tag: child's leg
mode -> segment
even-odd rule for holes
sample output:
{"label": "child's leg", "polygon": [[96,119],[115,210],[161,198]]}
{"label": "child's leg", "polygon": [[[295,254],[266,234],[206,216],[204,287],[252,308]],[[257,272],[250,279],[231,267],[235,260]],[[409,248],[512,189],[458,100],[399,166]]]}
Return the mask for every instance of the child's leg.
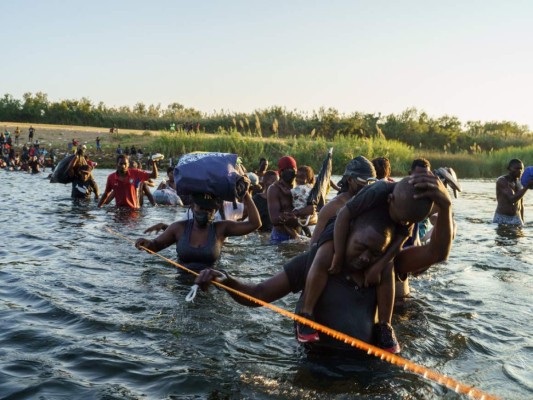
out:
{"label": "child's leg", "polygon": [[377,288],[378,318],[379,322],[376,327],[378,346],[392,353],[400,353],[400,346],[396,338],[396,336],[391,324],[394,303],[395,291],[395,277],[393,264],[391,261],[383,271],[381,277],[381,281]]}
{"label": "child's leg", "polygon": [[391,261],[382,272],[380,284],[377,287],[378,319],[380,323],[391,323],[393,310],[395,293],[394,272],[393,265]]}
{"label": "child's leg", "polygon": [[331,264],[333,253],[333,241],[328,241],[320,246],[313,261],[307,276],[304,292],[304,302],[300,313],[305,313],[311,315],[313,314],[315,306],[327,283],[328,275],[328,269]]}
{"label": "child's leg", "polygon": [[[331,263],[333,255],[333,241],[329,241],[321,245],[317,251],[314,258],[307,277],[304,292],[304,303],[300,313],[303,317],[313,320],[313,313],[316,303],[327,283],[328,275],[327,271]],[[319,337],[315,329],[300,323],[296,323],[297,337],[298,341],[304,343],[318,341]]]}

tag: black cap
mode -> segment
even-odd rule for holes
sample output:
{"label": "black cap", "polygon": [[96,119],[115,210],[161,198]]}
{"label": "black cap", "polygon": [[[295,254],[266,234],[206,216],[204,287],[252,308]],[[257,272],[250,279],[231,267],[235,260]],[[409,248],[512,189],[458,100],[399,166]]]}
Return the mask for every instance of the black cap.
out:
{"label": "black cap", "polygon": [[358,178],[365,181],[370,180],[374,180],[376,177],[376,172],[374,167],[372,163],[368,159],[363,156],[358,156],[350,161],[347,166],[343,175],[343,176],[350,177],[357,179]]}
{"label": "black cap", "polygon": [[218,209],[220,204],[220,201],[214,196],[208,193],[196,193],[192,195],[193,202],[202,208],[209,209]]}

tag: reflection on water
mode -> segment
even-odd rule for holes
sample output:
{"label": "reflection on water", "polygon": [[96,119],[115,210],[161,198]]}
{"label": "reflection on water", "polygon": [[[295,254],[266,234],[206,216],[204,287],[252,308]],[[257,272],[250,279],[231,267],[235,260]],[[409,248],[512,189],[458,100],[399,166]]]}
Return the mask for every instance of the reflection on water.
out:
{"label": "reflection on water", "polygon": [[[129,242],[108,233],[107,227],[135,241],[153,223],[173,221],[185,215],[186,210],[160,207],[125,213],[114,208],[97,209],[95,202],[72,203],[68,186],[48,183],[44,176],[0,171],[3,233],[0,254],[0,398],[106,398],[110,399],[209,398],[409,398],[420,399],[450,397],[450,391],[378,360],[327,356],[306,357],[293,338],[293,322],[266,309],[241,307],[220,290],[200,291],[192,304],[184,301],[191,283],[177,280],[175,268],[157,257],[138,251]],[[533,227],[530,223],[520,229],[497,227],[490,222],[495,208],[494,182],[463,181],[464,195],[453,202],[458,231],[449,261],[432,268],[424,275],[412,279],[412,297],[395,313],[394,324],[406,358],[505,398],[527,398],[533,396],[531,324],[532,248]],[[267,235],[253,234],[243,238],[230,238],[225,245],[221,266],[233,275],[258,282],[278,272],[286,261],[306,248],[306,243],[294,243],[278,247],[269,245]],[[275,303],[291,311],[298,297],[293,294]],[[530,195],[526,195],[526,218],[533,219]],[[97,171],[96,180],[103,187],[108,171]],[[174,260],[174,247],[160,253]]]}
{"label": "reflection on water", "polygon": [[524,237],[525,235],[521,226],[505,225],[496,225],[496,234],[495,241],[496,245],[501,246],[514,246],[518,244],[519,239]]}

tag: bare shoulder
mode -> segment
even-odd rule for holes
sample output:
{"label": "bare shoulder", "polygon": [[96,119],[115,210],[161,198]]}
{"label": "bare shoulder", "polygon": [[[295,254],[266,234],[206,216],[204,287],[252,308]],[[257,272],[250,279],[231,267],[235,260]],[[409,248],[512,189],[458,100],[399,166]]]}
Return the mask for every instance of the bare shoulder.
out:
{"label": "bare shoulder", "polygon": [[280,192],[279,182],[274,182],[268,189],[268,193],[273,192],[271,193],[276,194]]}
{"label": "bare shoulder", "polygon": [[183,232],[188,222],[188,220],[180,220],[171,224],[167,229],[170,232],[176,233],[180,233]]}
{"label": "bare shoulder", "polygon": [[505,175],[503,176],[501,176],[497,179],[496,184],[497,187],[501,187],[501,188],[509,186],[509,182],[510,183]]}
{"label": "bare shoulder", "polygon": [[320,214],[324,213],[322,214],[328,215],[332,217],[336,215],[337,211],[344,206],[349,199],[349,196],[348,196],[344,193],[337,196],[326,204],[322,209],[321,208]]}

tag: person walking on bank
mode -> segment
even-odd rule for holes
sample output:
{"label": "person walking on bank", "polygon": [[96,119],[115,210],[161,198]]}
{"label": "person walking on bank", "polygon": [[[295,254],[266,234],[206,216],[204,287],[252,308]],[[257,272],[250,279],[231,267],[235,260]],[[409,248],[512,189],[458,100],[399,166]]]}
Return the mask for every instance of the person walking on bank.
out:
{"label": "person walking on bank", "polygon": [[29,143],[33,143],[33,139],[35,130],[32,125],[31,127],[30,125],[29,132]]}

